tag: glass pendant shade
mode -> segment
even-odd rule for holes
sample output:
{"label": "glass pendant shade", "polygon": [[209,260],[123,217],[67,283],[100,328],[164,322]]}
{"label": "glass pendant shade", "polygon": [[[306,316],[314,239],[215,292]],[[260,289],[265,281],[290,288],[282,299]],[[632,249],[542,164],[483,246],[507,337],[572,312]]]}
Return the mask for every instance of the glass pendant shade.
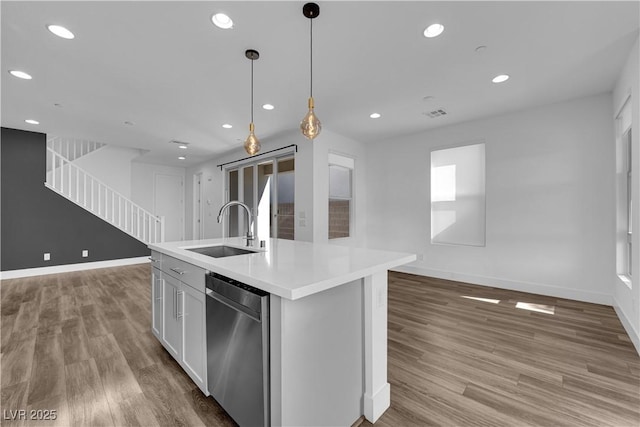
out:
{"label": "glass pendant shade", "polygon": [[308,103],[309,111],[302,120],[300,124],[300,128],[303,135],[307,138],[311,140],[318,136],[321,130],[321,123],[317,117],[314,112],[314,102],[312,97],[310,97]]}
{"label": "glass pendant shade", "polygon": [[256,136],[254,132],[254,124],[250,122],[250,126],[249,128],[250,132],[246,140],[245,139],[244,147],[247,153],[252,156],[259,152],[261,146],[260,142]]}

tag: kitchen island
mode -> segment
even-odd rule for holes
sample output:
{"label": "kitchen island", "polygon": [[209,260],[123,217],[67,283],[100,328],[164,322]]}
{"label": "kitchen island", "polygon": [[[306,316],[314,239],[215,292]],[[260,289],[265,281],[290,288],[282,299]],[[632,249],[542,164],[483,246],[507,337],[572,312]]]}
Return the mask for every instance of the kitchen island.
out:
{"label": "kitchen island", "polygon": [[[153,289],[153,332],[205,394],[209,394],[206,378],[206,344],[197,340],[205,340],[204,297],[204,277],[207,272],[214,272],[269,293],[270,316],[269,377],[270,410],[269,415],[271,425],[350,425],[363,415],[373,423],[390,405],[390,389],[387,379],[387,270],[415,260],[415,255],[342,246],[275,239],[267,240],[265,246],[248,248],[255,253],[217,258],[194,252],[189,249],[223,245],[246,249],[243,238],[229,238],[151,244],[152,260],[163,269],[154,268]],[[171,328],[180,328],[163,319],[171,309],[175,314],[174,319],[182,321],[182,341],[171,343]],[[175,299],[171,301],[166,289],[172,286],[182,290],[174,291]]]}

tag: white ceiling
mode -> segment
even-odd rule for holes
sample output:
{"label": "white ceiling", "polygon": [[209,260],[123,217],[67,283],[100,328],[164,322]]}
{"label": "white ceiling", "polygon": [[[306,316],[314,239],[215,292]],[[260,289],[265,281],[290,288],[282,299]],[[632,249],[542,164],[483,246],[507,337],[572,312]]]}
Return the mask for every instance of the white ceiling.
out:
{"label": "white ceiling", "polygon": [[[110,144],[149,150],[139,161],[182,166],[194,164],[241,146],[248,133],[250,114],[250,61],[243,55],[247,48],[257,49],[261,56],[255,63],[255,123],[257,136],[265,142],[297,127],[305,113],[309,87],[309,20],[301,14],[303,2],[128,1],[23,2],[1,1],[2,126],[94,140]],[[319,16],[314,22],[314,95],[317,114],[325,128],[360,141],[392,140],[395,136],[611,90],[639,32],[639,1],[547,2],[408,2],[322,1]],[[209,19],[216,12],[225,12],[235,21],[233,30],[220,30]],[[75,33],[73,41],[57,38],[45,28],[52,23],[63,25]],[[446,26],[442,36],[427,40],[421,32],[434,21]],[[170,140],[190,142],[186,161],[177,161],[178,149]],[[20,80],[7,73],[14,68],[32,74],[33,80]],[[448,115],[431,119],[423,113],[442,107]],[[504,72],[512,77],[506,83],[492,84],[491,78]],[[273,112],[261,109],[264,102],[275,105]],[[25,124],[27,118],[37,119],[41,125]],[[371,112],[381,113],[381,119],[369,119]],[[231,130],[222,129],[222,123],[234,124]]]}

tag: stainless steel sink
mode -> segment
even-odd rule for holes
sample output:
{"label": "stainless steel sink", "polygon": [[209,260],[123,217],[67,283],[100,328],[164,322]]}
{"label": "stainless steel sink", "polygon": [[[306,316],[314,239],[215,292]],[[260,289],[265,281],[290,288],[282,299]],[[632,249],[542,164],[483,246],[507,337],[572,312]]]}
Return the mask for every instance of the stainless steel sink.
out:
{"label": "stainless steel sink", "polygon": [[256,253],[256,251],[248,250],[230,246],[220,245],[215,245],[217,246],[204,247],[188,249],[187,250],[202,254],[208,256],[216,258],[227,257],[232,256],[249,254]]}

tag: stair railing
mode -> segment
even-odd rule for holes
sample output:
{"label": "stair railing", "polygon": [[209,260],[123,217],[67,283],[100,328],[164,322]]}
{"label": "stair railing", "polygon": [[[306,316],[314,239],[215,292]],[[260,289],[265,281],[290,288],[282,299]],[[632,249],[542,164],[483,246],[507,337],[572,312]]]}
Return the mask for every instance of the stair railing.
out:
{"label": "stair railing", "polygon": [[90,153],[106,145],[106,144],[98,142],[74,138],[58,137],[54,137],[47,140],[47,146],[57,153],[69,160],[72,161]]}
{"label": "stair railing", "polygon": [[130,200],[72,162],[48,146],[47,151],[47,180],[44,185],[135,238],[145,243],[155,243],[164,241],[164,217],[155,215]]}

